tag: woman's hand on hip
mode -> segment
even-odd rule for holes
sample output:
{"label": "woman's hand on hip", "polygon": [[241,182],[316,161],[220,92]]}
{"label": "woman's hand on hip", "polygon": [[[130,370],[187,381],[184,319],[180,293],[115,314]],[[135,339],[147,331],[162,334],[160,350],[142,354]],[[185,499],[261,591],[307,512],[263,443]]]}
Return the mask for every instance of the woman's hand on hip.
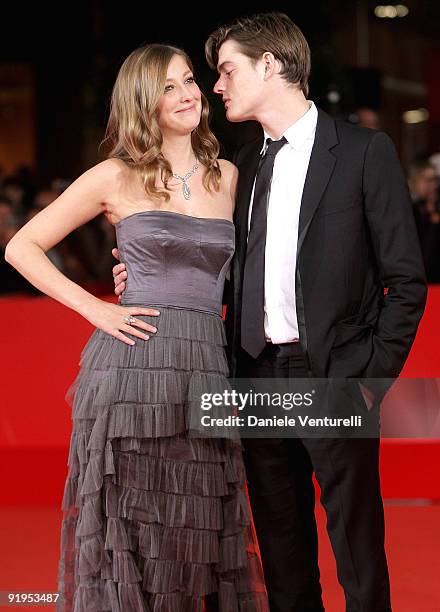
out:
{"label": "woman's hand on hip", "polygon": [[125,334],[129,334],[144,340],[148,340],[151,334],[155,334],[158,328],[136,317],[137,315],[158,316],[160,313],[157,309],[134,306],[127,307],[103,301],[98,299],[94,304],[89,306],[86,313],[84,315],[93,325],[129,345],[134,345],[136,342]]}

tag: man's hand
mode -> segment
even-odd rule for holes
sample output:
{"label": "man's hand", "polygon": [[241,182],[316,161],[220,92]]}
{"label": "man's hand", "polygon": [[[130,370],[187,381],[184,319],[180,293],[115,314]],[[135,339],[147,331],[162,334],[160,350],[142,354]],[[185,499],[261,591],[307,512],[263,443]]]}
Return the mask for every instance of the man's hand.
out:
{"label": "man's hand", "polygon": [[[126,287],[125,282],[127,275],[126,268],[124,263],[120,263],[115,265],[112,269],[115,287],[114,291],[118,298],[118,302],[122,301],[121,300],[121,296]],[[120,255],[118,249],[114,248],[112,251],[112,255],[120,262]]]}

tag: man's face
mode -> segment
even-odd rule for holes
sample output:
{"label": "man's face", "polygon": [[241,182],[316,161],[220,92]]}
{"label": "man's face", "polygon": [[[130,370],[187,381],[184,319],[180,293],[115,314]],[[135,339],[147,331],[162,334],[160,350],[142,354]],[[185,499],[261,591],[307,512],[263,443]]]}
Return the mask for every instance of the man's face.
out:
{"label": "man's face", "polygon": [[232,122],[238,122],[255,119],[259,109],[264,100],[264,64],[262,60],[254,64],[240,49],[239,45],[234,40],[227,40],[219,48],[217,69],[220,76],[214,86],[214,92],[222,96],[225,106],[227,119]]}

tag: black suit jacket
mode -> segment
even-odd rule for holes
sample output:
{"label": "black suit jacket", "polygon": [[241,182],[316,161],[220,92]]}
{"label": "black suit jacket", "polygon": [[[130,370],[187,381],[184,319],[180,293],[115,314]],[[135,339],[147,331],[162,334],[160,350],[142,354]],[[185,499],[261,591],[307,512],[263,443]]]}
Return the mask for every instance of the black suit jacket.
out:
{"label": "black suit jacket", "polygon": [[[305,182],[300,211],[296,269],[291,270],[291,281],[295,284],[298,322],[301,344],[308,357],[311,377],[344,377],[388,378],[398,377],[413,342],[426,300],[426,284],[424,268],[407,184],[392,141],[386,134],[335,120],[319,109],[316,134]],[[235,160],[239,170],[235,215],[236,235],[236,252],[232,263],[226,319],[231,376],[236,376],[237,352],[240,342],[242,284],[246,247],[249,202],[263,140],[262,136],[242,147]]]}

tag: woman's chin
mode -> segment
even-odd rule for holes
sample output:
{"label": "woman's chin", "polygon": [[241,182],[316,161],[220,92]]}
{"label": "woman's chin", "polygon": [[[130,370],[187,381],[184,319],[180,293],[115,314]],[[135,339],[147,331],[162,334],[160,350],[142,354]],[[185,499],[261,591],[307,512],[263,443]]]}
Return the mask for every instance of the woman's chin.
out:
{"label": "woman's chin", "polygon": [[181,121],[177,127],[176,125],[176,131],[177,131],[182,134],[190,134],[199,126],[200,122],[200,118],[194,118],[187,117],[186,120]]}

